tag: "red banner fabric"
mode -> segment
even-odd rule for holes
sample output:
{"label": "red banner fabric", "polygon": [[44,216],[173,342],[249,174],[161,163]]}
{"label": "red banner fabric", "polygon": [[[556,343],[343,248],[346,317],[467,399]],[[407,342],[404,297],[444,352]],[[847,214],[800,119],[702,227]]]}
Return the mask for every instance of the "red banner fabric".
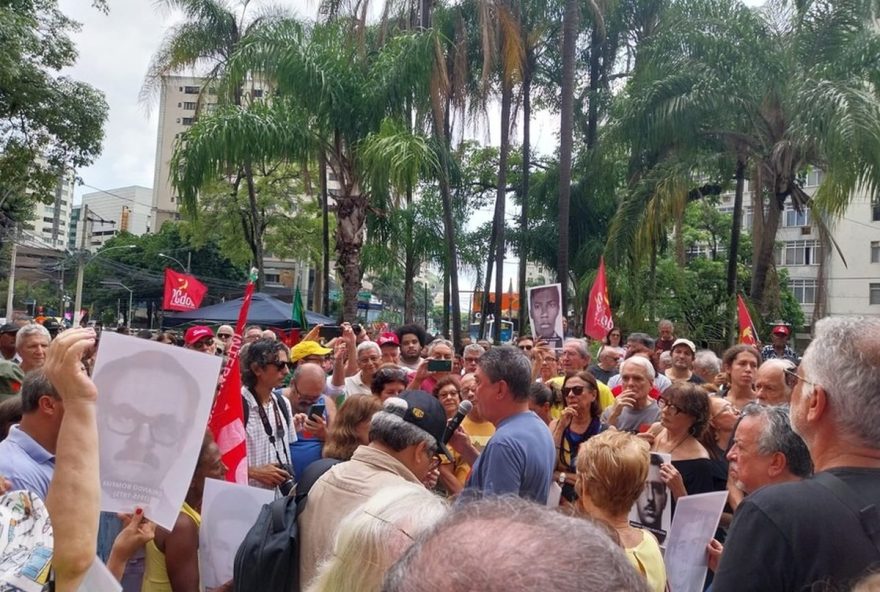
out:
{"label": "red banner fabric", "polygon": [[199,308],[204,297],[207,292],[207,287],[191,275],[178,273],[166,267],[165,276],[163,310],[187,311]]}
{"label": "red banner fabric", "polygon": [[737,295],[737,305],[739,333],[738,343],[758,346],[759,343],[754,325],[751,319],[749,311],[741,295]]}
{"label": "red banner fabric", "polygon": [[602,340],[613,327],[613,316],[608,295],[604,261],[604,258],[600,258],[600,263],[596,279],[590,291],[584,321],[584,334],[596,340]]}
{"label": "red banner fabric", "polygon": [[247,485],[247,455],[245,426],[244,426],[239,363],[239,354],[242,343],[242,336],[254,288],[253,280],[247,286],[232,341],[227,352],[227,359],[220,376],[217,395],[208,425],[221,452],[223,461],[228,469],[226,477],[227,481]]}

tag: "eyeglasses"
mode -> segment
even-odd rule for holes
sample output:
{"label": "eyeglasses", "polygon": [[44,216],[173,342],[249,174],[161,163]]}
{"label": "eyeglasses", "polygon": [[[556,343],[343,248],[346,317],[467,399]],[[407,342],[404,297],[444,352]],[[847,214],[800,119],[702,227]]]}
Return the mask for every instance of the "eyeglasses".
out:
{"label": "eyeglasses", "polygon": [[742,411],[738,410],[734,405],[728,403],[724,406],[721,409],[711,416],[711,419],[714,419],[719,416],[726,412],[730,412],[732,414],[736,417],[742,416]]}
{"label": "eyeglasses", "polygon": [[433,470],[440,466],[442,460],[439,455],[435,453],[431,456],[430,460],[429,469]]}
{"label": "eyeglasses", "polygon": [[438,393],[437,398],[441,400],[445,398],[456,398],[460,396],[460,392],[457,389],[455,390],[442,391]]}
{"label": "eyeglasses", "polygon": [[120,435],[129,436],[133,434],[143,426],[148,426],[150,436],[155,443],[168,446],[177,443],[182,435],[183,427],[173,415],[163,414],[153,417],[142,414],[128,405],[124,404],[119,406],[113,406],[112,410],[107,413],[105,421],[107,427],[110,431]]}
{"label": "eyeglasses", "polygon": [[232,337],[232,334],[219,334],[218,333],[217,338],[224,340],[229,339]]}
{"label": "eyeglasses", "polygon": [[584,391],[587,387],[582,385],[570,387],[563,387],[561,390],[563,396],[568,396],[569,394],[573,394],[576,396],[582,395]]}
{"label": "eyeglasses", "polygon": [[295,366],[294,362],[275,360],[277,361],[269,362],[269,365],[273,365],[276,369],[281,370],[285,368],[289,370],[293,370]]}
{"label": "eyeglasses", "polygon": [[214,341],[211,337],[211,339],[206,339],[198,341],[193,345],[194,348],[199,349],[206,349],[211,347],[214,345]]}
{"label": "eyeglasses", "polygon": [[794,370],[782,369],[787,378],[786,383],[790,382],[790,385],[792,388],[798,384],[798,382],[802,382],[807,384],[815,388],[815,383],[809,381],[804,378],[798,374]]}
{"label": "eyeglasses", "polygon": [[671,414],[676,415],[683,413],[688,414],[688,412],[681,407],[674,404],[662,397],[658,400],[658,404],[661,409],[670,409]]}

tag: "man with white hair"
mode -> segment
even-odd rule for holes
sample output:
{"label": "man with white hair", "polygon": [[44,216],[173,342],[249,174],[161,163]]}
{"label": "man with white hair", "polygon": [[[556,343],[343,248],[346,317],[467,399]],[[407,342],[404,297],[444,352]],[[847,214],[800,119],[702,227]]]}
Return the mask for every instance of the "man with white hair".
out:
{"label": "man with white hair", "polygon": [[880,406],[877,399],[880,388],[880,317],[828,317],[816,323],[816,334],[798,369],[791,399],[791,424],[809,448],[816,474],[801,481],[764,487],[748,496],[737,509],[713,584],[713,592],[765,590],[850,589],[857,580],[880,568],[880,518],[876,512],[880,504]]}
{"label": "man with white hair", "polygon": [[[559,392],[565,379],[565,378],[586,370],[590,366],[591,356],[584,339],[570,338],[565,340],[561,353],[559,357],[564,375],[553,378],[546,383]],[[597,381],[599,389],[599,405],[602,411],[614,403],[614,397],[609,387],[603,381]],[[553,419],[557,419],[562,409],[554,409]]]}
{"label": "man with white hair", "polygon": [[796,367],[789,359],[770,359],[763,363],[757,370],[755,384],[756,398],[759,403],[766,405],[783,405],[789,403],[796,378],[792,375],[786,374],[794,372]]}
{"label": "man with white hair", "polygon": [[16,335],[16,350],[21,360],[20,367],[26,373],[43,366],[46,358],[46,352],[49,346],[51,339],[49,332],[43,325],[32,323],[21,327]]}
{"label": "man with white hair", "polygon": [[372,393],[371,388],[372,380],[375,373],[382,364],[382,352],[380,347],[376,342],[366,341],[359,344],[356,349],[356,357],[359,370],[355,375],[345,377],[345,382],[344,389],[346,396],[359,395],[369,395]]}
{"label": "man with white hair", "polygon": [[624,358],[625,351],[621,348],[610,346],[603,346],[597,354],[597,363],[590,366],[588,370],[596,379],[606,384],[610,378],[618,374],[620,360]]}
{"label": "man with white hair", "polygon": [[710,385],[714,383],[715,377],[721,372],[721,359],[711,350],[703,349],[696,352],[693,365],[693,373],[702,378],[705,383]]}
{"label": "man with white hair", "polygon": [[649,395],[655,375],[654,368],[648,360],[640,356],[633,356],[622,363],[620,371],[621,382],[623,390],[617,397],[613,406],[606,410],[602,415],[602,421],[607,425],[612,426],[621,431],[638,433],[644,431],[660,418],[660,408]]}

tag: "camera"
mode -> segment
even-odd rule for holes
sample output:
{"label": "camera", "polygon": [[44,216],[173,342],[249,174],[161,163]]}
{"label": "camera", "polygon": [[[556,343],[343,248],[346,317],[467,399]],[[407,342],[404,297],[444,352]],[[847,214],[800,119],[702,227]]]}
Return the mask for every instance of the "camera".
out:
{"label": "camera", "polygon": [[277,486],[283,496],[288,496],[294,493],[296,488],[296,483],[293,476],[293,469],[288,464],[282,463],[276,463],[275,466],[287,472],[291,476]]}

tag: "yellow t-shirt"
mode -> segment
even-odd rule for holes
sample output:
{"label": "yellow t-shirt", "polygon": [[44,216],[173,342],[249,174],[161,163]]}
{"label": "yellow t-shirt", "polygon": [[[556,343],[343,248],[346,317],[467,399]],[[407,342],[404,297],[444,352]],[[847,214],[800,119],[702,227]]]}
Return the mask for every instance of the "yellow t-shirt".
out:
{"label": "yellow t-shirt", "polygon": [[[475,422],[467,415],[462,422],[461,427],[470,437],[472,444],[481,454],[493,434],[495,433],[495,427],[490,421],[484,421],[479,423]],[[467,479],[471,469],[470,465],[464,462],[459,458],[455,468],[455,476],[463,485]]]}
{"label": "yellow t-shirt", "polygon": [[628,559],[635,568],[646,578],[649,588],[654,592],[661,592],[665,590],[667,580],[664,562],[658,542],[652,533],[642,530],[642,541],[634,547],[624,549]]}
{"label": "yellow t-shirt", "polygon": [[[142,585],[141,592],[173,592],[167,570],[165,559],[165,554],[159,550],[154,541],[150,540],[145,547],[145,568]],[[201,521],[200,514],[185,502],[184,502],[181,512],[190,517],[198,527]]]}
{"label": "yellow t-shirt", "polygon": [[[615,403],[615,398],[610,388],[601,381],[597,380],[599,393],[598,398],[600,413]],[[565,378],[564,376],[556,376],[545,383],[560,392]],[[564,401],[562,403],[551,407],[551,418],[558,419],[561,415],[561,413],[565,406]]]}

